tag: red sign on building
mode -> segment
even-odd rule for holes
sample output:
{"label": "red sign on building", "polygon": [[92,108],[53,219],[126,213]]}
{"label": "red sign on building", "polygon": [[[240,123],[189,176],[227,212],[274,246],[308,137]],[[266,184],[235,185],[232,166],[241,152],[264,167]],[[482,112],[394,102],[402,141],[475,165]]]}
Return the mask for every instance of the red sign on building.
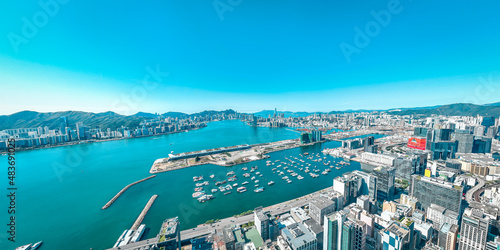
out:
{"label": "red sign on building", "polygon": [[408,141],[407,147],[417,149],[421,150],[425,150],[426,148],[426,138],[412,137],[410,137]]}

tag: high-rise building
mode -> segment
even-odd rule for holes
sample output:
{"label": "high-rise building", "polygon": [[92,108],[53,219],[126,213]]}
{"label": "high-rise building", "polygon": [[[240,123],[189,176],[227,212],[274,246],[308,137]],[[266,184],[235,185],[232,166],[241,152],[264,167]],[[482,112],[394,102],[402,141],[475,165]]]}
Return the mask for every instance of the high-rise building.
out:
{"label": "high-rise building", "polygon": [[406,249],[411,250],[415,248],[413,246],[412,248],[411,231],[403,227],[394,222],[386,228],[382,234],[382,250],[401,250]]}
{"label": "high-rise building", "polygon": [[63,117],[60,117],[60,133],[62,134],[66,134],[66,129],[68,126],[67,120],[65,116],[61,116]]}
{"label": "high-rise building", "polygon": [[339,192],[344,198],[344,204],[340,204],[339,208],[340,207],[342,207],[354,202],[358,195],[359,189],[361,185],[361,178],[354,174],[347,174],[345,175],[336,177],[334,180],[333,187],[334,191]]}
{"label": "high-rise building", "polygon": [[491,151],[492,138],[477,137],[474,140],[473,144],[472,153],[490,153]]}
{"label": "high-rise building", "polygon": [[420,155],[411,155],[409,156],[399,157],[394,160],[394,162],[395,174],[397,178],[402,179],[409,181],[411,180],[411,175],[416,174],[419,168],[420,170]]}
{"label": "high-rise building", "polygon": [[358,220],[353,218],[349,218],[348,220],[344,222],[342,227],[341,246],[341,250],[364,250],[366,246],[366,227],[364,222]]}
{"label": "high-rise building", "polygon": [[459,241],[459,250],[480,250],[486,249],[486,245],[488,232],[490,224],[489,218],[485,217],[483,211],[476,209],[467,208],[464,213],[462,218],[462,222]]}
{"label": "high-rise building", "polygon": [[177,249],[179,250],[181,249],[180,226],[179,221],[177,217],[168,219],[163,222],[159,233],[157,236],[157,245],[160,249],[171,250]]}
{"label": "high-rise building", "polygon": [[438,233],[438,240],[437,244],[445,250],[455,250],[457,245],[458,227],[458,225],[445,223],[442,226]]}
{"label": "high-rise building", "polygon": [[376,191],[377,201],[381,202],[386,200],[390,200],[393,198],[395,190],[395,169],[392,167],[378,167],[373,170],[372,174],[377,178]]}
{"label": "high-rise building", "polygon": [[463,186],[456,186],[452,183],[432,178],[413,175],[412,178],[410,194],[414,197],[418,199],[423,209],[426,209],[432,205],[430,204],[436,204],[451,210],[457,213],[460,213],[462,208],[462,202]]}
{"label": "high-rise building", "polygon": [[269,239],[269,227],[270,221],[268,216],[263,212],[263,207],[259,207],[254,210],[254,219],[255,225],[261,237],[264,241],[268,239]]}
{"label": "high-rise building", "polygon": [[375,200],[376,198],[376,192],[377,178],[373,175],[369,173],[362,171],[355,170],[353,173],[354,174],[361,178],[361,184],[359,188],[359,195],[368,195],[369,198]]}
{"label": "high-rise building", "polygon": [[421,127],[418,127],[414,128],[414,136],[419,137],[427,137],[428,129],[426,128]]}
{"label": "high-rise building", "polygon": [[343,224],[346,219],[346,215],[344,211],[340,211],[324,216],[323,235],[324,236],[323,241],[323,250],[337,250],[341,249],[342,234]]}
{"label": "high-rise building", "polygon": [[455,133],[455,140],[458,141],[458,145],[457,150],[458,153],[472,153],[474,139],[474,135],[473,135],[469,133],[457,133],[459,132]]}
{"label": "high-rise building", "polygon": [[84,127],[83,122],[77,122],[76,125],[76,130],[78,139],[85,139],[85,135],[86,131],[85,126]]}
{"label": "high-rise building", "polygon": [[293,250],[313,250],[317,249],[317,240],[313,233],[302,223],[294,223],[281,230],[281,235]]}
{"label": "high-rise building", "polygon": [[336,207],[336,204],[329,199],[325,197],[319,197],[316,199],[314,199],[310,201],[309,206],[309,213],[310,217],[318,223],[318,224],[323,225],[324,216],[328,214],[330,214],[335,211]]}

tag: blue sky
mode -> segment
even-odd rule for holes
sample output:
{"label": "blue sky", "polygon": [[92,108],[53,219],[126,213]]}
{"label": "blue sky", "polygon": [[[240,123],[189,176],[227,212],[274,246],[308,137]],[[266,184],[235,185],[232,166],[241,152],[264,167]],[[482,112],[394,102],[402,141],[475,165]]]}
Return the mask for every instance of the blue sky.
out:
{"label": "blue sky", "polygon": [[[42,6],[36,1],[0,1],[0,100],[0,114],[9,114],[23,110],[48,111],[77,110],[99,112],[111,110],[120,113],[181,111],[190,113],[210,109],[220,110],[230,108],[243,112],[253,112],[265,109],[300,111],[324,111],[354,109],[380,109],[436,105],[463,102],[482,104],[500,101],[500,20],[498,13],[500,1],[488,1],[478,4],[468,1],[424,1],[420,0],[378,1],[215,0],[203,1],[108,1],[42,0]],[[346,43],[352,53],[345,53]]]}

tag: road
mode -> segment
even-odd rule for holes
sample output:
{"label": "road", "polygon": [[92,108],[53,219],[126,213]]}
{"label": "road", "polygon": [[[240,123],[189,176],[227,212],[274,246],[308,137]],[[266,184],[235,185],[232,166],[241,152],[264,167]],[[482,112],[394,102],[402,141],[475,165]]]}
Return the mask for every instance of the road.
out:
{"label": "road", "polygon": [[[466,200],[469,202],[474,201],[474,193],[479,190],[485,185],[485,181],[481,178],[477,177],[473,177],[480,183],[477,184],[466,193]],[[480,201],[479,199],[475,201],[477,201],[477,202],[481,202]],[[478,199],[478,194],[477,197]]]}
{"label": "road", "polygon": [[[219,222],[208,225],[203,224],[195,228],[190,229],[181,231],[181,239],[185,240],[205,235],[212,233],[215,229],[235,224],[239,225],[247,223],[254,220],[254,214],[238,217],[232,217],[221,219]],[[320,196],[320,193],[324,192],[332,188],[327,188],[305,196],[300,197],[296,199],[270,206],[263,209],[265,212],[269,211],[273,215],[280,215],[289,212],[292,207],[302,207],[309,204],[309,201],[316,198]]]}

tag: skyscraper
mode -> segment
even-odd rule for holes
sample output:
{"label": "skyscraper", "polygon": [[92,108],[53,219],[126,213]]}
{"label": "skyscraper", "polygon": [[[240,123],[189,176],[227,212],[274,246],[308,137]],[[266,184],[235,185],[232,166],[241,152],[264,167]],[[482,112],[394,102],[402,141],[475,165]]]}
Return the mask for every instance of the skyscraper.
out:
{"label": "skyscraper", "polygon": [[269,239],[269,222],[270,222],[269,218],[265,213],[264,215],[263,208],[259,207],[254,210],[254,219],[255,225],[261,237],[264,241],[268,239]]}
{"label": "skyscraper", "polygon": [[458,142],[457,152],[460,153],[472,153],[474,139],[474,135],[473,135],[469,133],[455,133],[455,140],[459,141]]}
{"label": "skyscraper", "polygon": [[395,169],[392,167],[378,167],[373,170],[372,174],[377,178],[376,191],[377,201],[381,202],[387,200],[391,200],[393,197],[395,190],[394,183],[395,185]]}
{"label": "skyscraper", "polygon": [[60,116],[60,133],[62,134],[66,134],[66,129],[68,126],[66,117],[62,116],[61,118]]}
{"label": "skyscraper", "polygon": [[341,230],[341,228],[343,221],[341,216],[337,213],[331,213],[333,214],[326,215],[324,216],[323,235],[324,236],[323,241],[323,250],[337,250],[339,245],[339,227]]}
{"label": "skyscraper", "polygon": [[456,248],[457,243],[458,227],[457,225],[445,223],[442,226],[438,233],[438,246],[442,247],[445,250],[455,250]]}
{"label": "skyscraper", "polygon": [[469,208],[465,210],[463,215],[458,250],[479,250],[486,249],[486,245],[488,232],[490,223],[489,218],[485,218],[483,211],[477,209],[473,209]]}

